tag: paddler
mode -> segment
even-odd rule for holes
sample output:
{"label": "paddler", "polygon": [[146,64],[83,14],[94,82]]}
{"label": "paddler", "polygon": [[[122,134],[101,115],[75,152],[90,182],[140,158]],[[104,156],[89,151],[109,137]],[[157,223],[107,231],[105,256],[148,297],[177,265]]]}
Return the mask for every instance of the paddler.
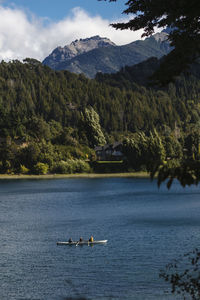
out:
{"label": "paddler", "polygon": [[90,240],[89,238],[89,242],[93,242],[94,240],[93,236],[91,234]]}
{"label": "paddler", "polygon": [[68,241],[70,243],[74,242],[73,241],[71,237],[70,237]]}

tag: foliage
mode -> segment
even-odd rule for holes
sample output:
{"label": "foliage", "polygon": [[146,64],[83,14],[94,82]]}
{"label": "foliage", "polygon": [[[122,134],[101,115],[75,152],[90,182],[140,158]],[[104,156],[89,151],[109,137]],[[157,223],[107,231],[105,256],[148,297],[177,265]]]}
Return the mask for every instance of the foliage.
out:
{"label": "foliage", "polygon": [[156,131],[152,133],[151,131],[150,136],[147,136],[143,133],[139,133],[135,134],[132,138],[126,138],[123,143],[123,152],[127,158],[130,165],[136,170],[140,170],[145,167],[146,171],[154,171],[154,169],[161,165],[164,161],[166,156],[165,149],[163,145],[161,137],[160,137]]}
{"label": "foliage", "polygon": [[38,162],[34,167],[34,173],[40,175],[38,174],[43,174],[41,175],[47,174],[48,170],[48,165],[44,163]]}
{"label": "foliage", "polygon": [[19,173],[22,174],[28,174],[29,173],[29,169],[24,166],[25,165],[20,165]]}
{"label": "foliage", "polygon": [[52,171],[52,173],[61,174],[71,174],[73,172],[72,163],[71,165],[70,161],[61,161],[57,163],[53,166]]}
{"label": "foliage", "polygon": [[160,135],[155,131],[148,136],[143,133],[137,133],[124,139],[123,144],[123,152],[126,156],[128,165],[137,171],[142,170],[146,170],[150,173],[152,178],[157,174],[158,186],[167,179],[167,187],[170,188],[175,178],[178,179],[182,186],[198,184],[200,180],[200,131],[192,131],[186,133],[178,139],[173,135]]}
{"label": "foliage", "polygon": [[[192,160],[176,160],[178,159],[170,161],[163,165],[161,165],[158,171],[158,186],[160,186],[162,182],[163,182],[168,179],[167,186],[169,188],[170,188],[172,184],[174,179],[177,179],[184,188],[187,185],[196,185],[199,183],[200,179],[200,161]],[[151,176],[155,175],[155,173]]]}
{"label": "foliage", "polygon": [[[182,148],[182,155],[179,148],[178,152],[176,156],[172,156],[170,160],[159,166],[156,170],[158,173],[158,185],[160,186],[162,182],[168,179],[167,186],[169,189],[174,179],[178,179],[182,186],[190,185],[194,184],[197,185],[200,180],[200,130],[195,129],[195,130],[190,131],[184,136]],[[152,171],[152,178],[155,174]],[[167,143],[167,148],[169,145]]]}
{"label": "foliage", "polygon": [[[192,2],[187,0],[181,0],[177,1],[171,0],[129,0],[126,4],[127,8],[123,12],[131,17],[128,22],[124,23],[111,24],[117,29],[129,29],[134,30],[144,29],[144,33],[143,36],[148,36],[152,34],[155,28],[169,27],[171,29],[169,33],[169,39],[174,49],[167,56],[163,63],[162,67],[157,74],[157,78],[160,82],[164,83],[172,79],[176,75],[180,74],[186,67],[197,59],[200,55],[200,21],[199,17],[200,9],[200,5],[199,0],[192,0]],[[110,2],[116,1],[118,0],[110,0]]]}
{"label": "foliage", "polygon": [[3,173],[11,173],[17,164],[17,159],[15,159],[15,157],[17,150],[17,146],[13,142],[9,136],[5,139],[4,139],[0,145],[0,160],[1,162],[0,167],[0,171]]}
{"label": "foliage", "polygon": [[166,160],[170,160],[175,159],[181,160],[183,155],[183,151],[181,143],[179,142],[177,138],[175,138],[174,134],[171,134],[163,136],[163,143],[166,153]]}
{"label": "foliage", "polygon": [[173,294],[178,294],[184,299],[191,299],[196,300],[200,299],[200,250],[196,249],[187,253],[183,256],[175,260],[171,263],[167,265],[165,269],[160,272],[160,277],[164,279],[171,284],[171,289]]}
{"label": "foliage", "polygon": [[90,142],[90,146],[92,147],[100,145],[104,145],[106,142],[104,135],[101,129],[100,123],[99,116],[96,112],[92,107],[88,107],[87,109],[86,107],[83,113],[83,125],[86,130],[86,132],[88,139]]}
{"label": "foliage", "polygon": [[92,166],[93,171],[96,173],[122,173],[127,172],[129,171],[127,163],[124,161],[96,161],[91,164]]}
{"label": "foliage", "polygon": [[[66,71],[56,72],[30,59],[23,63],[16,61],[0,64],[0,173],[13,173],[25,172],[21,169],[22,164],[31,173],[35,172],[35,166],[38,162],[47,164],[50,171],[61,161],[76,160],[95,161],[95,152],[91,147],[95,145],[118,141],[128,138],[134,140],[134,147],[127,143],[130,148],[127,152],[127,164],[133,169],[160,170],[177,159],[176,168],[181,161],[199,161],[199,142],[200,106],[199,102],[200,88],[200,66],[192,66],[192,76],[181,76],[175,83],[161,89],[149,87],[145,75],[150,74],[159,66],[158,60],[153,59],[134,67],[125,68],[116,74],[99,75],[96,80],[88,80],[83,75],[79,76]],[[165,165],[157,167],[164,159]],[[145,86],[141,86],[140,82],[144,82]],[[156,161],[156,167],[152,163]],[[165,178],[164,174],[159,178]],[[133,157],[137,157],[136,161]]]}
{"label": "foliage", "polygon": [[198,122],[200,113],[198,105],[200,72],[196,68],[193,78],[182,78],[164,90],[143,88],[138,83],[144,84],[146,80],[145,74],[151,74],[159,64],[157,60],[152,60],[137,67],[122,69],[119,73],[111,75],[99,75],[96,80],[89,80],[83,77],[64,71],[56,72],[43,65],[28,63],[23,64],[17,61],[7,63],[3,62],[0,65],[0,136],[5,137],[9,136],[13,139],[27,141],[34,139],[38,141],[44,139],[54,144],[59,144],[76,146],[80,143],[90,145],[97,142],[88,140],[91,136],[83,126],[82,119],[85,109],[92,107],[99,117],[102,133],[110,135],[114,132],[128,132],[144,131],[148,132],[165,124],[173,129],[175,122],[179,125],[185,124],[187,116],[190,123]]}
{"label": "foliage", "polygon": [[54,166],[52,170],[52,173],[60,174],[64,174],[81,173],[90,173],[91,171],[90,165],[86,162],[80,159],[78,160],[71,160],[73,159],[65,161],[60,161],[56,164]]}

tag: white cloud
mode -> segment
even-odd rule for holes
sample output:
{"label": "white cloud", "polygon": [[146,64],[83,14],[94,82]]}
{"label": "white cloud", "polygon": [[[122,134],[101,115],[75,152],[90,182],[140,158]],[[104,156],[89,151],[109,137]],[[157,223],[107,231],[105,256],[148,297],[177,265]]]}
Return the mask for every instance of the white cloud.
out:
{"label": "white cloud", "polygon": [[118,31],[109,26],[110,21],[98,16],[90,16],[87,12],[80,8],[74,8],[66,18],[57,22],[53,22],[49,21],[48,23],[34,16],[30,17],[22,10],[15,8],[6,8],[0,5],[0,60],[19,59],[30,57],[42,60],[57,46],[63,46],[69,44],[75,39],[91,37],[91,36],[98,35],[109,38],[114,42],[119,45],[125,44],[141,38],[141,31],[137,32],[125,31]]}

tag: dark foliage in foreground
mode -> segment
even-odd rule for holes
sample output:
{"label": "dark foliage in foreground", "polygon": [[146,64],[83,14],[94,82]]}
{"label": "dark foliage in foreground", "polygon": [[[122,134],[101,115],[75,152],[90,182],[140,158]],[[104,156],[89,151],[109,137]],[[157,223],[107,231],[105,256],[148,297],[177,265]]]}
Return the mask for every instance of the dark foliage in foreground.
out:
{"label": "dark foliage in foreground", "polygon": [[[126,7],[124,13],[131,16],[128,22],[112,24],[114,28],[123,30],[126,29],[134,30],[144,29],[144,33],[143,36],[148,36],[153,34],[156,27],[170,27],[169,38],[171,44],[174,48],[166,57],[166,58],[158,72],[156,72],[154,78],[160,83],[165,84],[170,81],[177,75],[178,75],[200,56],[200,17],[199,19],[200,11],[200,4],[199,0],[181,0],[177,1],[171,0],[130,0],[125,3]],[[118,0],[110,0],[110,2],[114,2]]]}
{"label": "dark foliage in foreground", "polygon": [[183,256],[178,259],[167,265],[165,269],[160,272],[160,277],[164,279],[171,284],[171,290],[173,294],[177,294],[182,296],[182,299],[189,299],[198,300],[200,299],[200,250],[196,249],[187,253]]}

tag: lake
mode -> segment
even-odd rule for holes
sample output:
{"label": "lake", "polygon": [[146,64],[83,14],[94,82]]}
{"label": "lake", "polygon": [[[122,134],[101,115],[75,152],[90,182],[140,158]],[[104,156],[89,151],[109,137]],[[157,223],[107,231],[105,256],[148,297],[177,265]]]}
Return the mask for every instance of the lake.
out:
{"label": "lake", "polygon": [[[152,182],[148,179],[124,178],[68,178],[66,179],[32,180],[0,180],[0,299],[34,300],[73,299],[81,297],[87,299],[120,299],[124,300],[167,299],[176,299],[171,294],[169,285],[159,278],[159,271],[174,259],[200,245],[200,187],[182,188],[176,181],[168,192],[164,184],[158,190],[156,181]],[[108,243],[104,245],[87,246],[57,246],[56,241],[66,241],[71,236],[75,241],[81,236],[87,240],[91,234],[97,239],[108,239]]]}

